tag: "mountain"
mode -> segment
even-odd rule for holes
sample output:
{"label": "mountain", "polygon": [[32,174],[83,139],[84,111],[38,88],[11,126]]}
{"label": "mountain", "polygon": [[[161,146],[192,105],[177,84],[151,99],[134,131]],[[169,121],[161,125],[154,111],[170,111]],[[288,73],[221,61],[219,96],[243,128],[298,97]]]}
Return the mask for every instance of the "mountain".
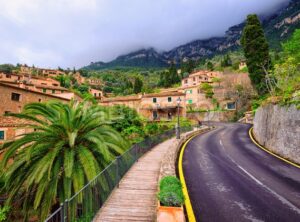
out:
{"label": "mountain", "polygon": [[[207,58],[219,54],[223,54],[230,50],[237,50],[240,46],[240,39],[244,25],[244,22],[228,29],[223,37],[215,37],[203,40],[196,40],[178,47],[166,52],[159,53],[154,48],[143,49],[124,55],[118,57],[114,60],[108,63],[100,62],[94,62],[87,66],[83,67],[84,69],[93,70],[97,70],[121,67],[137,67],[150,68],[167,67],[170,61],[174,61],[179,62],[185,58],[196,60],[203,58]],[[285,6],[274,14],[270,16],[262,18],[264,30],[269,41],[271,48],[278,50],[280,47],[280,43],[290,37],[294,30],[300,27],[300,0],[292,0],[287,6]]]}

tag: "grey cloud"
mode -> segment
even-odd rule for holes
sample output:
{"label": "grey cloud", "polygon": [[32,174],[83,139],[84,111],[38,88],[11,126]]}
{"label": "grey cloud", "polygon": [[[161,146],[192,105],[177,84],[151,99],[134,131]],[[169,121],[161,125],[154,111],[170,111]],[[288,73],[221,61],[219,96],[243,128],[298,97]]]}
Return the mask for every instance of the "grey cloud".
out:
{"label": "grey cloud", "polygon": [[34,64],[43,67],[80,67],[94,61],[108,61],[119,55],[144,47],[154,47],[159,50],[167,50],[193,40],[223,35],[227,28],[243,21],[246,15],[250,13],[265,14],[275,10],[283,3],[288,3],[288,0],[185,0],[51,0],[0,0],[1,11],[0,16],[0,63],[26,63],[30,65]]}

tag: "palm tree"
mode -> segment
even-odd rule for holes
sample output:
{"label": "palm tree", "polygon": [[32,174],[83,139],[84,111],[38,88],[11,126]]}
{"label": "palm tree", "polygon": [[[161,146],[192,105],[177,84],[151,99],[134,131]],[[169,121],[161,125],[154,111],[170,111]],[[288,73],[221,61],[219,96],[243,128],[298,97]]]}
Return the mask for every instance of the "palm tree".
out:
{"label": "palm tree", "polygon": [[[80,190],[87,182],[91,180],[110,162],[118,155],[124,152],[128,145],[117,132],[110,127],[110,123],[107,112],[101,107],[96,105],[91,105],[86,102],[80,103],[72,101],[68,104],[56,101],[52,101],[47,103],[34,103],[26,105],[22,113],[18,114],[8,114],[16,117],[30,121],[29,127],[35,130],[30,133],[26,134],[19,138],[3,145],[2,149],[7,149],[1,163],[1,169],[3,169],[5,181],[5,189],[9,191],[8,204],[21,199],[23,210],[27,213],[30,208],[36,209],[39,214],[40,219],[44,220],[50,212],[53,205],[57,203],[62,202]],[[8,162],[13,158],[13,163]]]}

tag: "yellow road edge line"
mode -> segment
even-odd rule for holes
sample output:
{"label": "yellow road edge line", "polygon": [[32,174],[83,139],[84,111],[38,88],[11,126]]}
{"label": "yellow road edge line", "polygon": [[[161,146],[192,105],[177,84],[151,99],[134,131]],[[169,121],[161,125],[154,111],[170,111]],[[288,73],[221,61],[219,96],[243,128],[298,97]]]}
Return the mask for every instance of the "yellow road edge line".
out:
{"label": "yellow road edge line", "polygon": [[252,126],[249,130],[249,135],[254,144],[266,152],[283,161],[300,169],[300,165],[299,165],[288,160],[282,157],[277,154],[274,153],[268,149],[259,144],[255,139],[253,135],[253,128]]}
{"label": "yellow road edge line", "polygon": [[181,148],[180,154],[179,157],[178,166],[179,178],[182,184],[182,188],[185,199],[185,205],[188,218],[188,221],[191,222],[196,222],[196,220],[193,209],[191,203],[187,188],[184,176],[182,164],[183,160],[183,155],[187,144],[195,137],[202,133],[203,132],[199,132],[199,133],[193,136],[186,141]]}

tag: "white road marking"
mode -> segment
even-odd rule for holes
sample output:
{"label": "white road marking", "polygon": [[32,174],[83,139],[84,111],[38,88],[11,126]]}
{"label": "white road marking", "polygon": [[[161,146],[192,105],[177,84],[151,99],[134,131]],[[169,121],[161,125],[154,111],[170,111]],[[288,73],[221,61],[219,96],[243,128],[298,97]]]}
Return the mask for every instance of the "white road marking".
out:
{"label": "white road marking", "polygon": [[273,190],[267,186],[265,185],[251,174],[246,170],[244,168],[237,164],[237,166],[253,180],[258,184],[265,188],[266,189],[272,194],[276,197],[284,204],[288,205],[288,206],[299,214],[300,214],[300,209],[289,201]]}
{"label": "white road marking", "polygon": [[[264,184],[255,177],[241,166],[235,161],[226,153],[227,157],[234,163],[247,175],[258,184],[267,190],[277,198],[284,204],[288,205],[288,206],[299,214],[300,214],[300,209],[289,201]],[[220,139],[220,144],[224,150],[225,152],[224,146],[221,140]]]}

